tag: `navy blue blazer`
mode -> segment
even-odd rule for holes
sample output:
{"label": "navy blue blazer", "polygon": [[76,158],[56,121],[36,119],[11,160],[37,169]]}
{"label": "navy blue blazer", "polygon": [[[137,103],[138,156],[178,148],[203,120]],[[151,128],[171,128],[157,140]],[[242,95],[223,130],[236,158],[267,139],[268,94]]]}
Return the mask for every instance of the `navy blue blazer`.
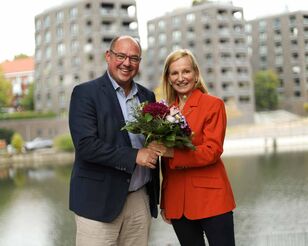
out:
{"label": "navy blue blazer", "polygon": [[[138,150],[132,148],[130,140],[127,132],[121,130],[125,122],[115,91],[106,72],[102,77],[96,79],[76,86],[73,90],[71,97],[69,115],[69,125],[71,134],[75,148],[75,159],[71,176],[69,202],[69,208],[78,215],[94,220],[105,222],[109,222],[115,219],[121,211],[127,197],[130,180],[136,165],[135,162]],[[150,199],[150,207],[152,216],[157,218],[157,205],[159,201],[159,166],[155,169],[151,170],[152,176],[152,180],[147,185],[147,189]],[[141,102],[148,101],[150,102],[155,101],[155,94],[137,83],[138,89],[138,97]]]}

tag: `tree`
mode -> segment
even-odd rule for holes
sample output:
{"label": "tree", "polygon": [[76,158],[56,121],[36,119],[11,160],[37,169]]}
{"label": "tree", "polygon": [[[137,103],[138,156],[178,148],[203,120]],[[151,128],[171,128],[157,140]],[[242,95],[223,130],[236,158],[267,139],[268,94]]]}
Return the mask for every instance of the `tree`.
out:
{"label": "tree", "polygon": [[9,143],[10,145],[11,141],[12,137],[14,133],[14,131],[10,129],[2,128],[0,128],[0,139],[4,139],[8,145]]}
{"label": "tree", "polygon": [[24,108],[22,109],[29,110],[34,110],[34,83],[31,83],[28,88],[28,92],[21,100],[21,106]]}
{"label": "tree", "polygon": [[22,137],[19,133],[14,133],[11,140],[11,145],[16,149],[17,153],[21,153],[23,148],[24,142],[23,138]]}
{"label": "tree", "polygon": [[279,80],[277,74],[274,72],[270,70],[265,70],[267,71],[260,71],[255,74],[254,79],[255,94],[256,108],[257,111],[268,110],[273,110],[277,109],[278,105],[278,95],[277,88],[279,84]]}
{"label": "tree", "polygon": [[21,53],[22,54],[16,55],[14,56],[14,60],[26,58],[30,57],[29,56],[25,54]]}
{"label": "tree", "polygon": [[12,85],[10,81],[6,80],[2,71],[0,69],[0,111],[2,107],[5,107],[10,105],[13,97],[12,92]]}
{"label": "tree", "polygon": [[192,6],[194,6],[206,3],[209,1],[207,0],[193,0],[192,2]]}

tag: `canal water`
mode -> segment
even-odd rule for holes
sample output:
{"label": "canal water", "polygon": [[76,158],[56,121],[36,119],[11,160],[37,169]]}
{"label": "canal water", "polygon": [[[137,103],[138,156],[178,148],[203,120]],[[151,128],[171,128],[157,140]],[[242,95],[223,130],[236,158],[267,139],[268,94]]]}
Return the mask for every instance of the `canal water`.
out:
{"label": "canal water", "polygon": [[[308,245],[308,152],[293,152],[264,155],[256,155],[232,157],[225,157],[224,160],[236,198],[237,206],[234,212],[235,222],[236,246],[303,246]],[[59,167],[46,167],[27,169],[0,169],[0,246],[73,246],[75,229],[73,215],[68,209],[68,190],[71,165],[69,164]],[[164,223],[161,219],[157,219],[152,222],[150,246],[174,246],[179,245],[171,226]]]}

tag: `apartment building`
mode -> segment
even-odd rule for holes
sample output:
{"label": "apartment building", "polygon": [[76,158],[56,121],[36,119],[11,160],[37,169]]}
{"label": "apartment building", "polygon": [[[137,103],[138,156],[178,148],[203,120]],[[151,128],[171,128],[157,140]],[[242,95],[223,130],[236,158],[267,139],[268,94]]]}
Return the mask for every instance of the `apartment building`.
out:
{"label": "apartment building", "polygon": [[71,91],[76,84],[93,79],[102,75],[106,68],[104,60],[104,53],[109,47],[110,42],[116,35],[130,35],[139,39],[135,0],[108,0],[104,1],[94,0],[80,1],[72,1],[47,10],[35,17],[35,80],[36,84],[35,91],[35,107],[36,111],[53,111],[65,115],[68,109]]}
{"label": "apartment building", "polygon": [[33,82],[34,74],[34,61],[33,57],[27,57],[23,58],[18,58],[11,61],[4,61],[4,62],[0,64],[0,66],[3,72],[5,78],[12,83],[12,90],[13,96],[12,107],[16,108],[17,110],[20,105],[20,101],[24,95],[28,94],[28,89],[29,85]]}
{"label": "apartment building", "polygon": [[270,69],[276,72],[279,77],[280,81],[278,90],[279,94],[279,103],[281,108],[300,115],[305,114],[304,104],[308,102],[308,11],[298,11],[294,12],[288,12],[256,19],[248,22],[251,35],[251,47],[252,53],[251,60],[253,72]]}
{"label": "apartment building", "polygon": [[248,54],[248,46],[246,41],[245,24],[243,13],[243,9],[232,5],[232,3],[205,2],[200,4],[194,5],[190,8],[178,9],[162,16],[149,21],[147,25],[148,35],[148,45],[146,71],[147,79],[151,84],[154,89],[159,83],[165,58],[173,50],[180,48],[186,48],[191,50],[197,58],[203,76],[211,94],[215,95],[221,98],[225,101],[227,108],[229,124],[247,123],[253,121],[254,105],[253,83],[251,77],[251,69]]}

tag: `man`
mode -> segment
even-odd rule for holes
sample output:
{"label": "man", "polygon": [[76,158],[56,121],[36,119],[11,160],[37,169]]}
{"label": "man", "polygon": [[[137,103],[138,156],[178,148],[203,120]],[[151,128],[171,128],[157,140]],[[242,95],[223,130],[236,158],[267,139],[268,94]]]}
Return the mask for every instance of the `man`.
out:
{"label": "man", "polygon": [[83,246],[128,245],[147,245],[151,216],[157,217],[157,209],[159,190],[159,169],[156,165],[158,156],[154,151],[143,147],[144,136],[132,134],[121,130],[127,120],[131,120],[133,108],[140,103],[146,101],[155,101],[155,94],[132,80],[138,72],[141,58],[141,48],[139,42],[129,36],[121,36],[112,40],[110,48],[105,54],[107,65],[107,70],[103,76],[94,80],[76,86],[72,92],[69,116],[69,125],[75,148],[75,160],[72,172],[70,187],[70,209],[75,212],[77,230],[76,237],[76,245]]}

